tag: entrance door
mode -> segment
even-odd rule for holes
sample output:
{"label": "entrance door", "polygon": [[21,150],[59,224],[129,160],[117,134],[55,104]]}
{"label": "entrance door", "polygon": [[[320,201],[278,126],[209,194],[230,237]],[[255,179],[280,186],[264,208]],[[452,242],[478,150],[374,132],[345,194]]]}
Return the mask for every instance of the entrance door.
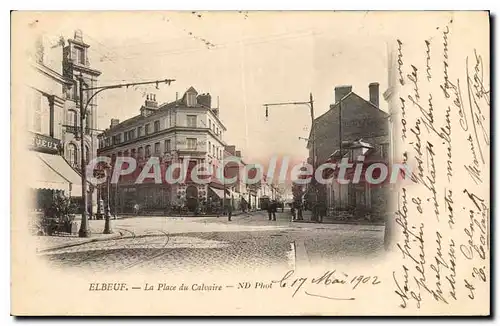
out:
{"label": "entrance door", "polygon": [[195,210],[198,205],[198,190],[196,186],[191,185],[186,188],[186,204],[188,208],[189,211],[194,212]]}

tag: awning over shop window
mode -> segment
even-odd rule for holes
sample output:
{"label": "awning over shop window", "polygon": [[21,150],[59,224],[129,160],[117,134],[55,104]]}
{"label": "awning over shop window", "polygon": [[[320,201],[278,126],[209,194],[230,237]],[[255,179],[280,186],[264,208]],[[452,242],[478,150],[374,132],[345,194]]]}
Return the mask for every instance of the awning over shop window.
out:
{"label": "awning over shop window", "polygon": [[34,160],[36,162],[38,170],[35,174],[35,184],[31,186],[34,188],[42,188],[57,190],[63,190],[68,193],[69,193],[74,197],[78,197],[82,196],[81,181],[81,177],[68,163],[62,156],[36,152],[33,152],[36,157]]}
{"label": "awning over shop window", "polygon": [[217,189],[212,187],[209,188],[221,199],[225,198],[224,197],[224,190]]}
{"label": "awning over shop window", "polygon": [[34,189],[39,189],[62,190],[69,194],[70,186],[68,181],[55,171],[52,169],[35,154],[32,158],[32,164],[36,165],[32,172],[32,177],[30,181],[30,187]]}

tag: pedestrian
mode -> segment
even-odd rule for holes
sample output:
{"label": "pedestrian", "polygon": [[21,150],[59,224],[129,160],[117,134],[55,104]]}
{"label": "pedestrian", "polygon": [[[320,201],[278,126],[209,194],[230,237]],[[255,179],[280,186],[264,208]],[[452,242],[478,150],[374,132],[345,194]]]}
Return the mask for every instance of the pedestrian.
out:
{"label": "pedestrian", "polygon": [[230,203],[227,208],[228,220],[229,221],[231,221],[232,215],[232,206]]}
{"label": "pedestrian", "polygon": [[269,221],[273,220],[272,219],[273,209],[273,203],[271,202],[269,202],[267,206],[268,216]]}
{"label": "pedestrian", "polygon": [[271,204],[272,208],[273,221],[276,221],[276,216],[278,205],[279,204],[275,201],[273,201],[272,206]]}
{"label": "pedestrian", "polygon": [[303,207],[301,202],[298,202],[297,205],[297,220],[303,220]]}
{"label": "pedestrian", "polygon": [[134,213],[137,218],[139,211],[139,205],[136,203],[134,206]]}

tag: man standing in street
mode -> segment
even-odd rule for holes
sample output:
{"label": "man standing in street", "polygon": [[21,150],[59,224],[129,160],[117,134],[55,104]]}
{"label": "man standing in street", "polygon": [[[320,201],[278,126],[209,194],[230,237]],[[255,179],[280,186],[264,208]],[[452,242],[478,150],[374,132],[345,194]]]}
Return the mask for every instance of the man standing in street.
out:
{"label": "man standing in street", "polygon": [[227,207],[228,221],[231,221],[232,213],[232,206],[230,202]]}
{"label": "man standing in street", "polygon": [[276,201],[273,201],[271,205],[272,209],[272,215],[273,219],[271,220],[276,221],[276,215],[278,207],[278,205]]}

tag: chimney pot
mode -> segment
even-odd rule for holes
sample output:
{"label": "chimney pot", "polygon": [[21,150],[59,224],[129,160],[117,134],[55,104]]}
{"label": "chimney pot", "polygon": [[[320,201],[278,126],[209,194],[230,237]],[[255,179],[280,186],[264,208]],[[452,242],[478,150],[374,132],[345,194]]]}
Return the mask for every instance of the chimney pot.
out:
{"label": "chimney pot", "polygon": [[372,104],[378,108],[379,106],[379,83],[375,82],[369,84],[369,100]]}

